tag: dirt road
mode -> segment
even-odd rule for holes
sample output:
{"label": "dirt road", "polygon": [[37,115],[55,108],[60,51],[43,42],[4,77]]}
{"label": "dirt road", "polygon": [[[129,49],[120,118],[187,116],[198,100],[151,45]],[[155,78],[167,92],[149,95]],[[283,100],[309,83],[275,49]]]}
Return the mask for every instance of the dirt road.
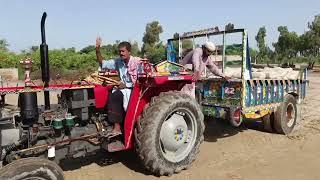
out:
{"label": "dirt road", "polygon": [[110,179],[114,180],[121,179],[167,179],[169,180],[180,179],[240,180],[300,180],[304,179],[309,180],[320,180],[320,172],[319,168],[320,164],[320,73],[310,74],[310,86],[308,89],[308,95],[302,105],[302,119],[294,132],[289,136],[267,133],[262,130],[261,123],[257,122],[246,122],[242,128],[233,128],[223,123],[208,119],[206,123],[205,140],[201,147],[200,153],[197,159],[189,169],[178,174],[168,177],[156,177],[151,175],[141,167],[138,160],[133,152],[124,152],[116,153],[111,156],[104,154],[85,159],[80,159],[64,165],[66,180],[102,179],[106,180]]}
{"label": "dirt road", "polygon": [[[196,179],[235,180],[298,180],[304,179],[311,180],[320,180],[320,174],[319,168],[320,160],[320,73],[313,73],[309,78],[311,82],[308,91],[308,95],[302,105],[302,119],[294,132],[289,136],[267,133],[262,130],[261,123],[257,122],[247,122],[242,128],[233,128],[223,123],[212,120],[207,120],[206,125],[205,140],[201,147],[200,153],[197,159],[193,164],[191,168],[179,174],[174,175],[170,177],[155,177],[149,174],[141,167],[138,160],[133,152],[123,152],[115,154],[111,159],[104,156],[97,157],[94,161],[90,161],[82,160],[83,166],[75,170],[69,170],[65,171],[65,175],[68,180],[83,179],[166,179]],[[110,165],[100,165],[105,163]]]}

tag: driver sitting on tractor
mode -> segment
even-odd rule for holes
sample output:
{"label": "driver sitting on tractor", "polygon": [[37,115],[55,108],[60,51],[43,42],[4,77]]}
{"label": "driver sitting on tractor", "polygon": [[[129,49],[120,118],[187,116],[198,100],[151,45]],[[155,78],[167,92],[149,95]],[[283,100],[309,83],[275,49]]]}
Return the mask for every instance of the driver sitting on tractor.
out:
{"label": "driver sitting on tractor", "polygon": [[102,41],[101,37],[97,37],[96,42],[96,52],[97,60],[99,64],[102,69],[116,70],[120,77],[121,81],[120,85],[113,88],[111,94],[109,94],[109,98],[107,104],[107,109],[108,121],[114,125],[113,129],[109,135],[109,137],[114,137],[122,134],[121,129],[121,125],[125,117],[125,112],[127,108],[133,86],[136,80],[137,76],[136,77],[137,72],[136,68],[140,62],[141,58],[131,56],[131,44],[128,42],[121,42],[118,46],[118,52],[120,57],[115,59],[108,60],[104,60],[100,52],[100,48]]}

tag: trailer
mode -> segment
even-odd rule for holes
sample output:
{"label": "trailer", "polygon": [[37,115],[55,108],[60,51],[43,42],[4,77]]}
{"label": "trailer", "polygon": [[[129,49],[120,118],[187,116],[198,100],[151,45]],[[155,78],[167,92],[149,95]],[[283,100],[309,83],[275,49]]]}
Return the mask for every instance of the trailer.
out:
{"label": "trailer", "polygon": [[[243,121],[250,119],[251,120],[263,121],[264,129],[269,132],[274,132],[283,134],[287,134],[291,133],[300,117],[300,105],[302,101],[306,96],[308,80],[307,79],[307,68],[296,69],[275,67],[271,68],[266,67],[262,69],[254,68],[250,58],[248,34],[246,29],[236,29],[225,31],[221,31],[217,28],[208,28],[208,29],[186,33],[184,33],[177,38],[169,39],[168,42],[167,57],[169,61],[175,62],[183,58],[183,44],[184,40],[188,39],[195,43],[195,38],[205,38],[206,41],[219,35],[222,40],[222,45],[217,45],[216,53],[210,58],[215,60],[216,65],[220,67],[222,72],[232,77],[231,82],[226,82],[206,71],[201,80],[196,85],[196,97],[197,101],[201,106],[204,114],[215,118],[228,120],[232,126],[239,127]],[[226,41],[227,37],[236,34],[240,39],[238,44],[231,43],[228,47]],[[230,57],[235,55],[225,51],[231,46],[238,47],[238,61]],[[175,41],[179,43],[177,50],[173,45]],[[200,45],[193,44],[193,48]]]}

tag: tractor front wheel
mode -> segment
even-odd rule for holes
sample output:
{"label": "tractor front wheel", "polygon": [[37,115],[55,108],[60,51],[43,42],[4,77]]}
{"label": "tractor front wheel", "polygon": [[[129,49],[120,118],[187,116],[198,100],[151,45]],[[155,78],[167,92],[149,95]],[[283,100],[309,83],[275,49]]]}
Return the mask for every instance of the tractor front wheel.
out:
{"label": "tractor front wheel", "polygon": [[34,157],[30,157],[32,158],[27,158],[16,160],[0,169],[0,179],[3,180],[64,180],[63,170],[55,163],[49,160],[42,158]]}
{"label": "tractor front wheel", "polygon": [[169,176],[182,170],[187,168],[195,160],[197,153],[198,155],[200,145],[203,140],[204,127],[203,116],[201,109],[195,99],[185,94],[178,92],[164,92],[157,97],[153,97],[148,107],[144,109],[143,115],[140,118],[135,131],[136,139],[136,150],[142,162],[146,168],[155,174],[160,176],[165,175]]}

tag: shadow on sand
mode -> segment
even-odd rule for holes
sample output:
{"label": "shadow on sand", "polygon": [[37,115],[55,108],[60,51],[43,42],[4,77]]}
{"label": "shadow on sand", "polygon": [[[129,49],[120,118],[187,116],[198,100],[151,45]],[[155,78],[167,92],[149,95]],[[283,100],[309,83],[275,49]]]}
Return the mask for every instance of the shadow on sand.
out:
{"label": "shadow on sand", "polygon": [[[124,165],[129,169],[142,174],[147,175],[151,175],[151,173],[143,167],[138,158],[138,157],[133,150],[127,151],[122,151],[114,153],[110,153],[103,150],[99,150],[93,155],[81,158],[71,159],[67,159],[61,160],[59,164],[64,171],[78,169],[84,166],[94,163],[98,164],[100,166],[106,166],[118,163],[122,163]],[[218,119],[218,120],[207,117],[205,119],[205,125],[204,140],[207,142],[215,142],[222,138],[230,137],[249,129],[260,131],[264,134],[262,123],[258,121],[249,121],[251,120],[246,121],[239,127],[233,127],[227,122],[223,120]]]}

